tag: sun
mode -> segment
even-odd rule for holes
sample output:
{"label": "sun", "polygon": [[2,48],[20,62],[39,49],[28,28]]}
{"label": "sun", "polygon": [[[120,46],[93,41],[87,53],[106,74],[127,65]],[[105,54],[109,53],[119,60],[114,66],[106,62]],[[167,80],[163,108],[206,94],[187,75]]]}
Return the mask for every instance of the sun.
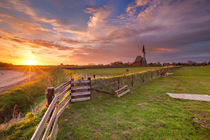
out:
{"label": "sun", "polygon": [[37,62],[34,60],[25,60],[24,63],[26,65],[37,65]]}

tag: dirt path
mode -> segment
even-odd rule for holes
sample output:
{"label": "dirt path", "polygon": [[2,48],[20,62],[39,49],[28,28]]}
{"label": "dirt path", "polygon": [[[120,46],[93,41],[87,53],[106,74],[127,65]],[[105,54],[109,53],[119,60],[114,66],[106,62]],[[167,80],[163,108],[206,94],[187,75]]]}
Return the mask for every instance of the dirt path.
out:
{"label": "dirt path", "polygon": [[171,93],[167,93],[170,97],[178,99],[186,99],[191,100],[206,101],[210,101],[210,96],[208,95],[194,94],[179,94]]}
{"label": "dirt path", "polygon": [[34,76],[35,78],[35,73],[32,72],[30,75],[27,73],[22,72],[18,71],[10,70],[0,70],[0,93],[5,91],[11,88],[22,84],[28,81],[28,80],[33,78]]}

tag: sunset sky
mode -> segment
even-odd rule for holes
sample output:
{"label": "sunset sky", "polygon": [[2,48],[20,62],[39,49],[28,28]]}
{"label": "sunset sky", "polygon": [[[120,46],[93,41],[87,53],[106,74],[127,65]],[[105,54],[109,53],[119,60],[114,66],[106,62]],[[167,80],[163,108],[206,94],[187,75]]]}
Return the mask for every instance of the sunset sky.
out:
{"label": "sunset sky", "polygon": [[61,63],[68,64],[86,65],[91,63],[98,64],[105,64],[116,61],[133,62],[136,56],[140,54],[143,44],[145,45],[147,62],[173,62],[193,60],[194,61],[210,61],[210,0],[0,0],[0,61],[16,64],[23,64],[32,63],[42,65],[56,65]]}

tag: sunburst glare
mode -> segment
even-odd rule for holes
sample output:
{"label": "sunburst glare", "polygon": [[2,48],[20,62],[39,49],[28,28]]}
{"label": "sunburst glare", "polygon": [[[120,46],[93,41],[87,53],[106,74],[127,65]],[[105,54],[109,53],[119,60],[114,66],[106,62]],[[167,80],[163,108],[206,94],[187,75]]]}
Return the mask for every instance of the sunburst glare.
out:
{"label": "sunburst glare", "polygon": [[38,64],[37,61],[33,60],[25,60],[24,63],[24,65],[37,65]]}

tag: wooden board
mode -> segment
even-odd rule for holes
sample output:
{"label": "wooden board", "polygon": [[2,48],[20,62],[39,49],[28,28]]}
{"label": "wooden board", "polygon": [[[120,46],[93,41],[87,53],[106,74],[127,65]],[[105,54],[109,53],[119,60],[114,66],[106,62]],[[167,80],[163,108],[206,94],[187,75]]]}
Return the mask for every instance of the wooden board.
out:
{"label": "wooden board", "polygon": [[90,86],[74,86],[76,87],[71,87],[71,90],[81,90],[90,89]]}
{"label": "wooden board", "polygon": [[87,91],[83,92],[75,92],[71,93],[71,96],[74,97],[88,95],[90,95],[90,91]]}
{"label": "wooden board", "polygon": [[71,88],[68,88],[66,89],[58,95],[58,100],[62,98],[70,89]]}
{"label": "wooden board", "polygon": [[114,92],[118,92],[122,90],[123,89],[128,87],[128,85],[126,85],[124,86]]}
{"label": "wooden board", "polygon": [[59,104],[59,106],[62,106],[66,101],[67,100],[70,98],[68,97],[72,94],[69,93]]}
{"label": "wooden board", "polygon": [[44,129],[45,125],[49,118],[53,109],[54,109],[54,107],[58,99],[56,95],[55,96],[53,99],[53,100],[47,110],[42,118],[42,119],[39,124],[31,139],[32,140],[36,140],[40,139],[40,137]]}
{"label": "wooden board", "polygon": [[128,89],[122,93],[117,95],[119,97],[120,97],[126,94],[126,93],[130,92],[130,89]]}
{"label": "wooden board", "polygon": [[71,102],[77,102],[90,100],[90,97],[85,97],[81,98],[71,99]]}
{"label": "wooden board", "polygon": [[55,92],[60,92],[64,90],[66,86],[68,86],[69,85],[71,81],[66,81],[68,82],[64,83],[61,85],[57,87],[56,87],[54,92],[57,93]]}

